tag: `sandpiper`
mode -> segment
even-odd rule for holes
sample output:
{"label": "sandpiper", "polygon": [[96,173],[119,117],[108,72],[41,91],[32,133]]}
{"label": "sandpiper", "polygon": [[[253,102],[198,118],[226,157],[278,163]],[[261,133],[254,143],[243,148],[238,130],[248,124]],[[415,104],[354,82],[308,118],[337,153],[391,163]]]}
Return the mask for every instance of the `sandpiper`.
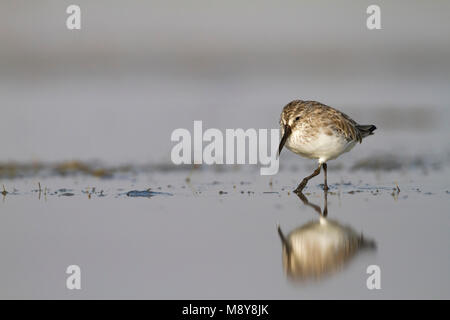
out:
{"label": "sandpiper", "polygon": [[351,150],[357,142],[361,143],[363,138],[373,134],[373,131],[377,128],[373,125],[361,125],[356,122],[345,114],[333,108],[316,101],[310,101],[294,100],[284,107],[280,117],[281,137],[278,153],[280,154],[284,145],[293,152],[304,157],[314,159],[318,159],[319,166],[313,173],[303,179],[294,192],[301,193],[304,188],[310,179],[320,174],[322,166],[324,170],[324,190],[328,190],[327,179],[327,161],[335,159],[342,154]]}

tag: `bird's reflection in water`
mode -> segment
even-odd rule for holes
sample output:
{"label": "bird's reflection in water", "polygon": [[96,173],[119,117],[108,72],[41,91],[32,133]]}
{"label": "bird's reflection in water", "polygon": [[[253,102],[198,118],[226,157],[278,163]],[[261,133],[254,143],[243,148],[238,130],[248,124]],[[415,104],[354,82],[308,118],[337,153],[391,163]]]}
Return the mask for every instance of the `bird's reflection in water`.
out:
{"label": "bird's reflection in water", "polygon": [[369,249],[373,250],[377,247],[375,241],[364,238],[362,234],[357,232],[349,226],[344,226],[335,220],[328,219],[327,193],[325,190],[324,195],[324,209],[322,211],[320,206],[309,202],[305,195],[301,193],[297,196],[302,200],[304,204],[313,208],[319,215],[319,219],[305,224],[292,231],[289,235],[285,236],[279,226],[278,232],[282,241],[283,251],[283,265],[287,275],[290,280],[299,281],[313,279],[319,279],[323,276],[332,274],[341,269],[354,257],[356,253],[364,249]]}

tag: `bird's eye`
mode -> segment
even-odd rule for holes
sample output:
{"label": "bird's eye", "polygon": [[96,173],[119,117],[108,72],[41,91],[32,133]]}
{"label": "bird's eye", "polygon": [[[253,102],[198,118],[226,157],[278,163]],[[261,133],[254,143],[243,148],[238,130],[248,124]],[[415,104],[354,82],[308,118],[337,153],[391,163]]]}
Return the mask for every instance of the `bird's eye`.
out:
{"label": "bird's eye", "polygon": [[295,119],[297,122],[300,118],[300,116],[297,116]]}

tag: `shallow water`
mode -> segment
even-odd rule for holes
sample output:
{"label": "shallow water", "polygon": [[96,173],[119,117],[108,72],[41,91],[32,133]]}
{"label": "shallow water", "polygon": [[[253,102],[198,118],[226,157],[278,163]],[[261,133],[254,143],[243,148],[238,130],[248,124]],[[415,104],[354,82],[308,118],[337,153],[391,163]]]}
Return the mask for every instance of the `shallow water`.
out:
{"label": "shallow water", "polygon": [[[43,0],[38,3],[28,1],[0,2],[1,38],[0,63],[0,139],[0,298],[450,298],[449,213],[450,181],[450,103],[450,25],[448,17],[449,2],[398,1],[382,4],[382,30],[370,31],[365,28],[366,4],[347,0],[345,5],[328,0],[315,3],[259,1],[257,7],[237,1],[151,1],[77,1],[83,11],[82,31],[71,32],[64,27],[65,5]],[[377,132],[347,154],[329,163],[328,224],[316,226],[325,207],[320,175],[305,190],[306,202],[291,192],[303,177],[315,170],[313,163],[284,150],[280,158],[280,172],[274,176],[260,176],[257,166],[174,167],[170,159],[172,132],[179,127],[192,131],[194,120],[203,120],[204,129],[277,128],[282,107],[293,99],[317,100],[342,110],[360,123],[377,125]],[[319,241],[324,249],[335,245],[336,255],[315,256],[302,268],[314,276],[300,280],[283,262],[283,248],[292,240],[313,246]],[[74,263],[82,269],[82,291],[67,291],[65,269]],[[381,290],[367,290],[367,266],[378,265],[381,269]],[[366,247],[358,243],[360,233],[374,245]],[[293,261],[305,255],[292,247]]]}
{"label": "shallow water", "polygon": [[[215,173],[213,181],[209,171],[140,174],[132,178],[101,179],[84,176],[43,178],[39,181],[43,190],[48,186],[54,186],[39,195],[36,182],[31,179],[7,180],[6,187],[16,191],[5,195],[1,203],[0,250],[2,265],[0,298],[288,298],[448,298],[450,294],[450,259],[448,252],[450,217],[448,212],[450,193],[448,187],[449,169],[424,174],[419,170],[380,172],[355,171],[352,175],[345,170],[330,173],[330,191],[328,195],[328,218],[374,242],[376,248],[358,251],[331,273],[297,281],[285,273],[282,258],[282,242],[277,230],[278,224],[285,235],[309,222],[319,220],[319,214],[290,191],[296,186],[291,172],[281,172],[275,179],[242,172]],[[80,265],[82,272],[82,290],[73,293],[65,288],[65,269],[72,264]],[[311,181],[304,194],[309,202],[324,208],[324,197],[319,178]],[[381,290],[367,290],[368,265],[378,265],[381,269]],[[157,192],[171,193],[141,198],[128,197],[127,192],[133,190],[145,191],[150,187]]]}

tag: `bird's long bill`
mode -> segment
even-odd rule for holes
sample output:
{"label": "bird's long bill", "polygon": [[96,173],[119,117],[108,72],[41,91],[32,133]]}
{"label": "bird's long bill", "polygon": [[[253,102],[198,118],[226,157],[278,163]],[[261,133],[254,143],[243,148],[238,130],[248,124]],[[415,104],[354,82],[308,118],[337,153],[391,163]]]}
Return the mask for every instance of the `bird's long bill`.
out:
{"label": "bird's long bill", "polygon": [[279,146],[278,155],[280,155],[281,151],[283,148],[283,147],[291,133],[291,127],[289,125],[285,125],[284,128],[284,134],[280,142]]}

